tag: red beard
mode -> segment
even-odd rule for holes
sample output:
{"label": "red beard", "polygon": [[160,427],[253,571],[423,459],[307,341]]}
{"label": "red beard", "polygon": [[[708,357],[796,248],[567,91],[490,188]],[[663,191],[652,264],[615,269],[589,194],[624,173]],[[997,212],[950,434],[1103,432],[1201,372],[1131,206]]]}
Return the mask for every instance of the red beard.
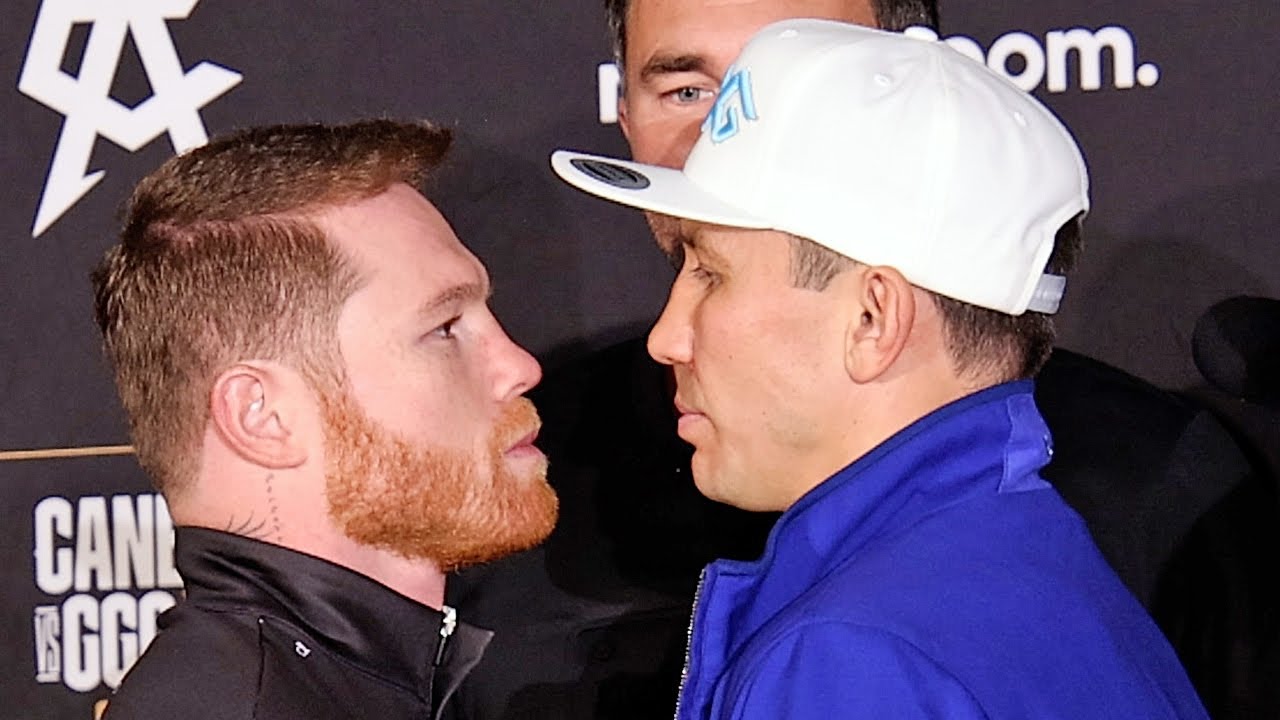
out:
{"label": "red beard", "polygon": [[525,398],[518,398],[504,408],[488,441],[487,468],[467,452],[451,448],[412,445],[371,420],[348,394],[324,400],[327,464],[327,495],[330,517],[347,536],[361,544],[388,549],[406,557],[431,559],[443,573],[491,560],[538,545],[551,531],[557,519],[558,499],[546,480],[546,462],[529,463],[530,469],[516,473],[504,456],[506,450],[541,425],[533,404]]}

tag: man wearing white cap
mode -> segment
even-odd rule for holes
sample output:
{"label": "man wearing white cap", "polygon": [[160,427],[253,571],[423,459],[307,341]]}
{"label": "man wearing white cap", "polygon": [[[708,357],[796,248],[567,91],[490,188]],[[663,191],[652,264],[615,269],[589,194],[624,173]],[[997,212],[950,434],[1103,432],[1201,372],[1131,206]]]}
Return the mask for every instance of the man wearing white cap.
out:
{"label": "man wearing white cap", "polygon": [[683,266],[648,343],[652,356],[675,369],[680,435],[694,446],[693,480],[708,497],[751,510],[784,510],[758,562],[713,562],[701,580],[677,716],[681,718],[937,717],[984,718],[1202,718],[1205,713],[1168,643],[1100,556],[1081,520],[1038,474],[1052,453],[1050,436],[1033,400],[1030,381],[1053,344],[1052,323],[1079,240],[1079,219],[1088,208],[1085,164],[1068,131],[1037,101],[924,32],[909,37],[830,22],[797,19],[771,25],[755,36],[729,71],[683,172],[568,152],[553,155],[553,167],[570,183],[603,197],[677,218]]}

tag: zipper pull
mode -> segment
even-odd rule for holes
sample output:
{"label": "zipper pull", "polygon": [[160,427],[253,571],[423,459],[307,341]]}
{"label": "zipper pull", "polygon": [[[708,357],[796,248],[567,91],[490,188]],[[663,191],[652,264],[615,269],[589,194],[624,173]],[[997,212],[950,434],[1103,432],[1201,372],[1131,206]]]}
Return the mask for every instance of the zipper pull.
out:
{"label": "zipper pull", "polygon": [[457,624],[457,614],[455,609],[447,605],[443,605],[441,609],[443,614],[441,625],[439,632],[439,638],[433,663],[434,665],[439,666],[442,662],[446,647],[447,641],[453,633]]}

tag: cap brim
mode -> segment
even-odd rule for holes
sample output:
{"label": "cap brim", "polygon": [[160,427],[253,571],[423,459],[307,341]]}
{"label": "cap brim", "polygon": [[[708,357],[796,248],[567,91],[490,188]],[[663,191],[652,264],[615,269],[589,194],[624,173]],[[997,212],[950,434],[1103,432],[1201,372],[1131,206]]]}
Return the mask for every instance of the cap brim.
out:
{"label": "cap brim", "polygon": [[719,199],[700,188],[679,170],[566,150],[556,150],[551,156],[551,166],[558,176],[576,188],[611,201],[645,210],[706,223],[749,229],[768,229],[769,223]]}

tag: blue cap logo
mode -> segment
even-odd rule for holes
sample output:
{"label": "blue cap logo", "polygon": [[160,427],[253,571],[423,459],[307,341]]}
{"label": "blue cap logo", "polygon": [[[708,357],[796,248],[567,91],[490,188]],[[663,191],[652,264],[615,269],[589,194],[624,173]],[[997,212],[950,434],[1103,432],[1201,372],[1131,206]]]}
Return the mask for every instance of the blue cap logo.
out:
{"label": "blue cap logo", "polygon": [[702,132],[709,135],[713,143],[719,144],[739,133],[742,124],[745,120],[756,121],[758,116],[753,97],[750,74],[748,69],[733,69],[722,83],[720,91],[701,128]]}

